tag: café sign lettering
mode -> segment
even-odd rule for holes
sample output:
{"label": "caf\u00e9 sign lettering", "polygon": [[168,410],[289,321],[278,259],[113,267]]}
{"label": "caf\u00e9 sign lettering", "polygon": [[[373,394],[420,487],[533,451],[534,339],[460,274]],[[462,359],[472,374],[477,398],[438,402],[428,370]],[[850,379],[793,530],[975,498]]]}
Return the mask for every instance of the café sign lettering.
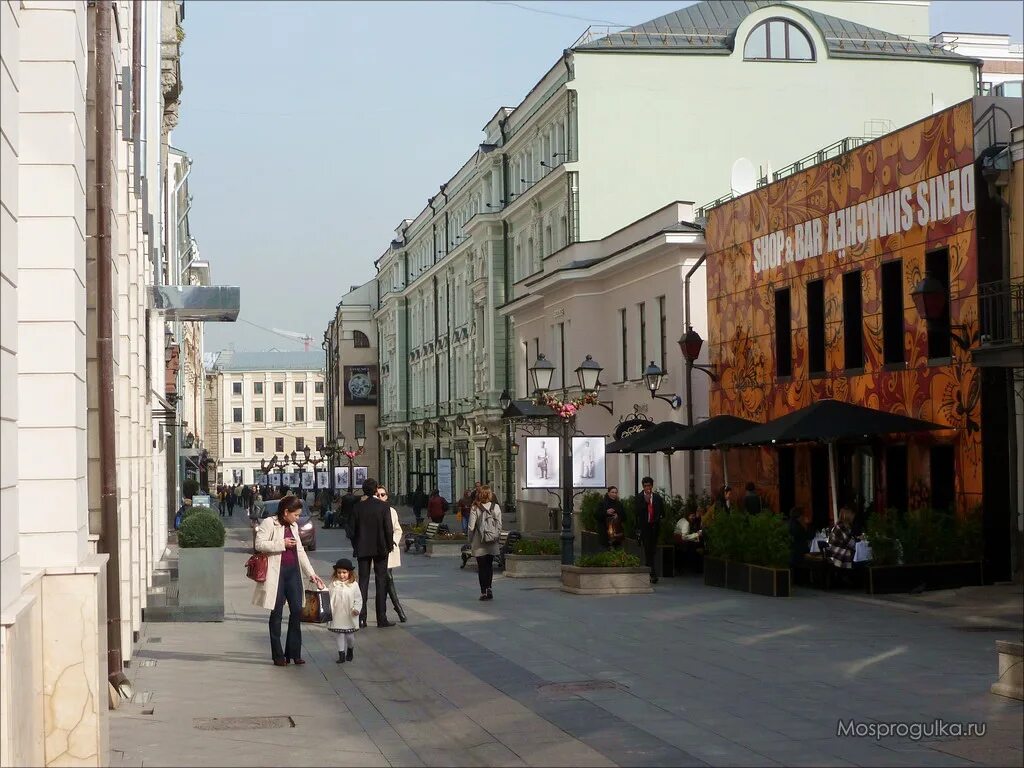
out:
{"label": "caf\u00e9 sign lettering", "polygon": [[907,232],[915,226],[926,227],[931,223],[952,218],[975,209],[974,165],[968,165],[845,208],[754,239],[753,244],[753,264],[755,273],[761,273],[788,264],[834,252],[844,259],[846,249],[862,246],[873,240]]}

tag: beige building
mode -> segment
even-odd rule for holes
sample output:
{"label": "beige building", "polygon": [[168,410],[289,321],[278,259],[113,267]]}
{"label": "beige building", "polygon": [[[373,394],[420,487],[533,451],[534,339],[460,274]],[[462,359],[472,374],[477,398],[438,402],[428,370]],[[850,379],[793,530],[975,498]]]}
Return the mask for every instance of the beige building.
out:
{"label": "beige building", "polygon": [[[544,260],[543,271],[514,285],[514,296],[499,312],[514,325],[516,389],[509,393],[515,400],[531,397],[528,369],[542,352],[556,367],[551,383],[551,392],[561,398],[562,386],[578,389],[576,369],[589,355],[602,367],[600,399],[613,408],[613,414],[598,406],[586,406],[577,414],[576,430],[602,441],[623,417],[638,411],[653,420],[687,422],[685,366],[677,341],[687,320],[706,337],[707,307],[704,279],[686,279],[701,262],[704,251],[703,231],[692,223],[694,211],[690,203],[673,203],[600,240],[573,244]],[[692,471],[695,491],[705,490],[709,470],[700,452],[691,471],[686,452],[669,458],[662,454],[640,456],[639,475],[652,475],[658,487],[686,496]],[[525,488],[527,452],[523,450],[524,434],[515,435],[520,448],[516,471],[517,506],[524,530],[547,528],[549,493]],[[624,495],[634,490],[634,455],[608,455],[605,485],[616,484]],[[679,397],[675,402],[652,398],[642,376],[651,361],[666,373],[658,394]],[[708,414],[707,387],[702,373],[692,373],[693,409],[696,414]],[[686,296],[693,310],[690,318],[685,317]]]}
{"label": "beige building", "polygon": [[205,441],[216,461],[216,476],[211,478],[210,483],[255,483],[260,473],[260,462],[276,455],[280,459],[293,453],[300,454],[307,445],[314,456],[324,447],[326,420],[325,380],[322,354],[314,352],[241,352],[223,351],[212,357],[207,372],[207,399],[217,404],[216,416],[207,422]]}
{"label": "beige building", "polygon": [[[380,297],[381,434],[388,482],[403,493],[434,468],[435,458],[469,454],[457,490],[476,478],[490,482],[503,502],[512,502],[510,451],[498,402],[502,390],[523,390],[517,377],[520,334],[498,310],[515,295],[512,286],[545,273],[550,257],[573,244],[598,241],[678,199],[702,204],[775,173],[813,148],[882,133],[930,114],[935,103],[952,104],[974,95],[979,63],[928,41],[928,2],[821,2],[796,0],[788,3],[698,3],[628,30],[591,29],[565,51],[516,107],[501,107],[483,127],[482,142],[413,217],[401,221],[377,263]],[[826,107],[808,102],[825,81],[832,95]]]}
{"label": "beige building", "polygon": [[[344,450],[358,451],[357,436],[365,438],[362,453],[352,459],[352,467],[365,466],[369,477],[380,479],[383,463],[378,432],[379,382],[377,331],[374,314],[378,306],[378,281],[374,279],[361,286],[353,286],[337,305],[335,315],[326,329],[323,344],[328,392],[326,437],[329,444],[344,443]],[[336,453],[334,466],[348,467],[348,457]]]}

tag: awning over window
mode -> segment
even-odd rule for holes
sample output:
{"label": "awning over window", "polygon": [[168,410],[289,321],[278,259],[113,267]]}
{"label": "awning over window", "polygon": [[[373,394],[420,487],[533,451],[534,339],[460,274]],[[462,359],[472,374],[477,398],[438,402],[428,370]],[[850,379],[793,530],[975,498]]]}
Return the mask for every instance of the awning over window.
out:
{"label": "awning over window", "polygon": [[206,322],[232,322],[236,320],[240,309],[240,288],[227,286],[188,286],[168,285],[152,287],[153,310],[164,313],[166,320]]}

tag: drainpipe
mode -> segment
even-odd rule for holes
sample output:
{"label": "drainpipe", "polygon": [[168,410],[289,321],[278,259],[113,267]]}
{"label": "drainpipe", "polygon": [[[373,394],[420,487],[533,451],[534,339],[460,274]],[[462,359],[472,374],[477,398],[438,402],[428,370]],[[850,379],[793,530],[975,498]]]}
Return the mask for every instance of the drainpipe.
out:
{"label": "drainpipe", "polygon": [[108,555],[106,595],[107,627],[107,664],[109,681],[116,685],[124,678],[121,645],[120,562],[116,461],[114,395],[112,248],[111,224],[113,201],[111,164],[113,160],[113,93],[111,28],[112,24],[111,2],[96,3],[95,32],[96,81],[96,170],[95,174],[97,235],[97,352],[100,382],[98,396],[99,424],[99,456],[101,487],[101,527],[98,550]]}
{"label": "drainpipe", "polygon": [[[684,333],[691,327],[690,312],[690,280],[694,273],[705,263],[706,253],[701,255],[685,276],[684,283]],[[687,362],[685,366],[685,377],[684,375],[687,416],[687,426],[693,426],[692,381],[692,365]],[[694,459],[694,451],[690,450],[688,454],[688,465],[687,470],[689,494],[695,496],[695,480],[693,467]]]}
{"label": "drainpipe", "polygon": [[[515,516],[514,470],[511,446],[513,437],[511,429],[506,429],[505,483],[506,495],[505,511],[511,515]],[[503,277],[504,289],[503,302],[509,302],[511,290],[511,269],[509,249],[509,232],[507,219],[503,217],[502,222],[503,254]],[[510,360],[512,352],[512,338],[510,318],[507,314],[504,318],[505,342],[504,369],[504,389],[511,391],[510,372]],[[502,153],[502,199],[507,201],[508,179],[508,160],[507,153]],[[508,142],[505,128],[507,117],[499,121],[503,149]]]}
{"label": "drainpipe", "polygon": [[141,0],[132,0],[132,25],[133,29],[132,52],[132,115],[131,132],[132,142],[136,149],[136,163],[140,155],[138,151],[141,140],[141,111],[140,107],[142,84],[141,86],[142,54],[142,32],[143,16]]}

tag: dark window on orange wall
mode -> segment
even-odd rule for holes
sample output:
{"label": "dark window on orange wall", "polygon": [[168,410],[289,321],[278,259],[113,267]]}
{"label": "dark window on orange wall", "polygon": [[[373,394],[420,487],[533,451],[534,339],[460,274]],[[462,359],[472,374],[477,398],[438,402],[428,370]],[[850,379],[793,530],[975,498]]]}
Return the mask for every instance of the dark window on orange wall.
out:
{"label": "dark window on orange wall", "polygon": [[945,308],[942,316],[936,322],[928,323],[928,352],[929,358],[946,358],[951,356],[950,317],[950,285],[948,249],[944,248],[939,250],[926,254],[926,272],[935,278],[942,284],[945,295]]}
{"label": "dark window on orange wall", "polygon": [[808,282],[807,287],[808,346],[808,365],[810,374],[817,374],[824,373],[826,365],[825,344],[825,321],[824,284],[822,280]]}
{"label": "dark window on orange wall", "polygon": [[904,323],[902,261],[897,260],[883,263],[881,268],[883,345],[884,364],[897,364],[905,362],[905,357],[903,341]]}
{"label": "dark window on orange wall", "polygon": [[862,273],[858,270],[843,275],[843,308],[844,330],[844,368],[849,369],[858,369],[864,367],[863,322],[861,281]]}
{"label": "dark window on orange wall", "polygon": [[775,290],[775,342],[776,376],[780,377],[792,375],[792,325],[790,288]]}

